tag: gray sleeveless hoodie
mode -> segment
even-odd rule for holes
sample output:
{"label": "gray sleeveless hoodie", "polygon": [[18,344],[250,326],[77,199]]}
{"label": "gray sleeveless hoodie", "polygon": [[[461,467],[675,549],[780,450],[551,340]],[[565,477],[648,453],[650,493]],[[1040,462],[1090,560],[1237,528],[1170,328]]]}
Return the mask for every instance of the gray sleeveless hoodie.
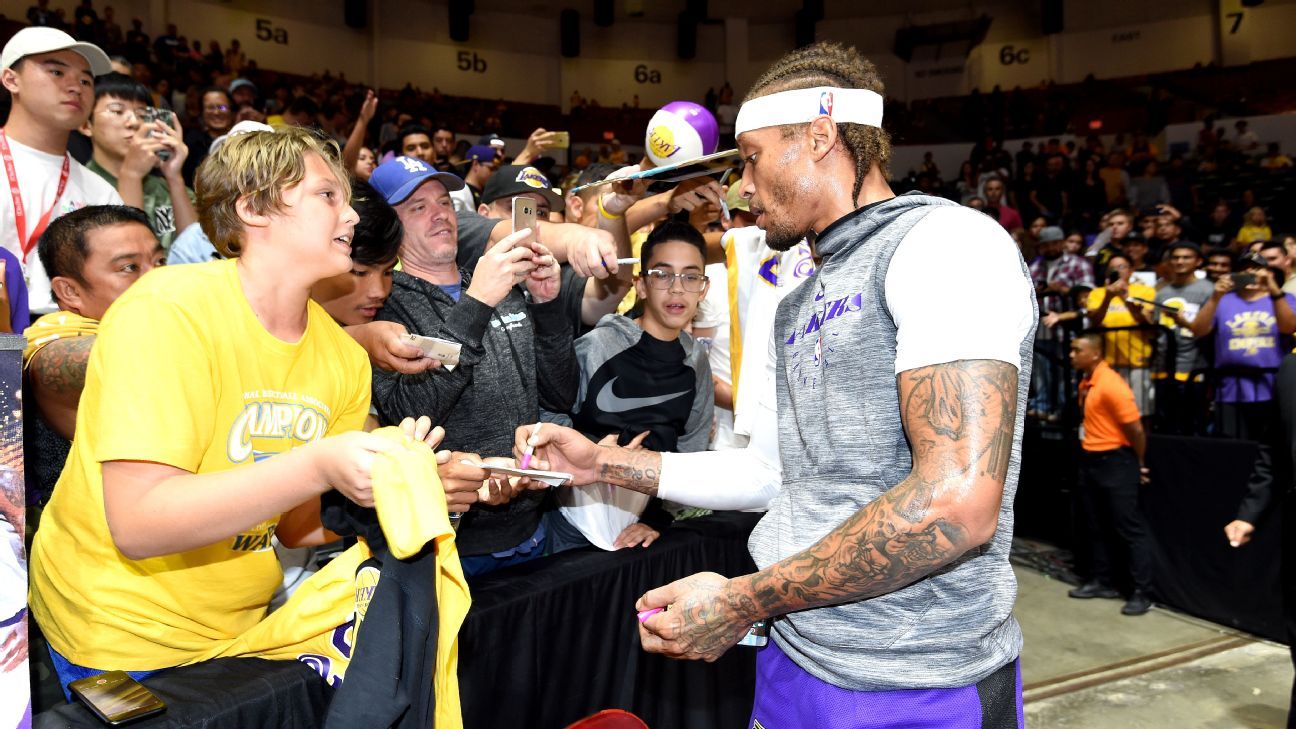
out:
{"label": "gray sleeveless hoodie", "polygon": [[[752,534],[748,546],[761,569],[806,548],[909,475],[912,465],[910,448],[902,428],[895,372],[897,330],[885,302],[884,283],[891,258],[908,232],[933,209],[954,203],[925,195],[907,194],[873,205],[833,224],[815,244],[825,260],[816,273],[779,304],[776,323],[778,414],[784,487]],[[1017,589],[1009,561],[1024,409],[1028,396],[1033,330],[1021,341],[1017,415],[1010,464],[996,531],[992,541],[932,575],[890,594],[842,605],[794,613],[774,621],[772,635],[784,652],[809,673],[835,686],[868,691],[966,686],[977,682],[1019,655],[1023,637],[1011,613]],[[1033,297],[1024,297],[1023,307],[1035,307]],[[1020,273],[1030,281],[1024,261]]]}

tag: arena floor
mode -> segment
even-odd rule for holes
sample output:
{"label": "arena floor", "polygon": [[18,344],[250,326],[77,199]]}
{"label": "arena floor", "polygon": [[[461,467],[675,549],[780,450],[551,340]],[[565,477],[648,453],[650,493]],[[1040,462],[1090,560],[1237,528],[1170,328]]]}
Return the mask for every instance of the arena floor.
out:
{"label": "arena floor", "polygon": [[1027,726],[1033,729],[1094,729],[1118,726],[1124,729],[1267,729],[1284,727],[1294,671],[1286,647],[1159,607],[1142,617],[1122,617],[1120,600],[1076,600],[1065,596],[1072,585],[1020,564],[1015,569],[1020,586],[1016,612],[1026,638],[1022,661]]}

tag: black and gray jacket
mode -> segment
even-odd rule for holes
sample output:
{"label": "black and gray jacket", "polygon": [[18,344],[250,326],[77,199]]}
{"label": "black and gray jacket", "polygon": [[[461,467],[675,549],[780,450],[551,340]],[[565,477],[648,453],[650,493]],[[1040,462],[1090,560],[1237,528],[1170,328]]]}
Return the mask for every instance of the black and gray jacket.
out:
{"label": "black and gray jacket", "polygon": [[[457,303],[436,284],[396,271],[391,294],[377,319],[401,323],[412,333],[451,340],[462,344],[459,364],[452,372],[443,367],[409,376],[375,368],[372,401],[382,425],[398,424],[403,418],[426,415],[447,431],[442,448],[477,453],[484,457],[511,456],[516,427],[538,421],[540,408],[564,413],[574,406],[579,374],[570,323],[563,313],[559,300],[542,304],[529,303],[521,289],[514,289],[493,309],[466,294],[471,281],[471,271],[460,268],[464,294]],[[538,526],[544,492],[527,491],[504,507],[476,506],[464,518],[457,536],[460,553],[468,557],[510,549],[532,535]]]}
{"label": "black and gray jacket", "polygon": [[692,452],[706,450],[710,436],[714,410],[714,391],[707,351],[690,335],[681,331],[678,339],[668,342],[655,339],[627,317],[609,313],[601,319],[595,328],[576,341],[575,348],[581,370],[581,378],[572,419],[575,427],[594,440],[615,432],[623,445],[642,432],[650,431],[642,447],[659,452]]}

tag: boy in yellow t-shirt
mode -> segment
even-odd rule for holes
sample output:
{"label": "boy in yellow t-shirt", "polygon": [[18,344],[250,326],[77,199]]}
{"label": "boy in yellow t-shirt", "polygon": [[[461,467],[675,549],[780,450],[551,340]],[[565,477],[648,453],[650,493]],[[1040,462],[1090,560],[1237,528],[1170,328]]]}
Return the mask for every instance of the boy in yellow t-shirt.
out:
{"label": "boy in yellow t-shirt", "polygon": [[31,562],[31,609],[49,640],[61,684],[108,669],[142,673],[201,660],[216,644],[236,638],[261,621],[281,575],[270,537],[295,547],[320,543],[319,495],[333,488],[363,507],[374,505],[369,472],[375,456],[397,444],[360,430],[368,411],[370,372],[366,354],[309,296],[312,284],[351,270],[350,239],[358,216],[350,206],[348,177],[325,143],[307,131],[291,129],[232,137],[206,160],[197,178],[198,208],[204,231],[230,260],[154,270],[121,296],[104,317],[89,362],[72,451],[33,543]]}

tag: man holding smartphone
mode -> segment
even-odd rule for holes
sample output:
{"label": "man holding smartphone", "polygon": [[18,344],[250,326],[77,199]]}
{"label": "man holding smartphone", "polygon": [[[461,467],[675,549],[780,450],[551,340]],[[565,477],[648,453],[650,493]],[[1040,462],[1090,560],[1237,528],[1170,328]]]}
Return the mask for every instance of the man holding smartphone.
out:
{"label": "man holding smartphone", "polygon": [[[449,193],[463,187],[463,181],[415,157],[397,157],[374,170],[369,182],[396,210],[405,230],[400,251],[402,270],[394,273],[392,293],[377,318],[402,324],[410,333],[450,340],[461,344],[458,366],[410,375],[374,370],[373,401],[382,424],[400,423],[405,417],[427,415],[448,433],[445,449],[475,452],[486,458],[511,456],[515,427],[536,422],[541,407],[552,412],[568,412],[574,402],[579,375],[570,326],[561,309],[559,267],[549,249],[534,239],[532,229],[515,232],[488,246],[470,269],[455,260],[460,251],[459,224]],[[544,492],[521,493],[507,504],[475,506],[462,520],[457,539],[465,574],[480,574],[543,555],[546,535],[539,514]]]}
{"label": "man holding smartphone", "polygon": [[1235,520],[1225,527],[1229,540],[1241,544],[1248,540],[1256,523],[1272,498],[1274,479],[1274,452],[1279,452],[1278,404],[1275,395],[1275,373],[1285,353],[1291,350],[1290,335],[1296,332],[1296,296],[1282,291],[1280,275],[1268,266],[1264,258],[1254,254],[1240,259],[1237,273],[1222,275],[1216,283],[1214,293],[1193,319],[1191,329],[1198,338],[1215,331],[1215,367],[1234,371],[1220,378],[1216,397],[1221,431],[1226,437],[1254,440],[1257,444],[1257,457],[1247,484],[1247,494],[1239,506]]}
{"label": "man holding smartphone", "polygon": [[[555,234],[575,235],[598,232],[594,227],[611,234],[619,257],[629,256],[630,244],[625,215],[639,197],[612,185],[589,191],[588,198],[590,211],[598,210],[596,219],[587,225],[578,219],[561,224],[549,224],[549,213],[555,211],[566,212],[566,200],[554,191],[547,177],[531,166],[511,165],[499,169],[486,181],[476,215],[459,215],[460,237],[459,260],[464,267],[477,259],[470,254],[475,250],[483,250],[502,233],[518,228],[501,221],[515,220],[513,211],[524,199],[535,211],[529,225],[543,228],[541,235],[548,245]],[[599,277],[582,275],[570,265],[561,265],[561,306],[576,333],[581,334],[596,325],[603,316],[613,312],[630,287],[631,266],[621,267],[616,276]]]}
{"label": "man holding smartphone", "polygon": [[[124,74],[110,73],[96,79],[94,106],[86,128],[93,145],[93,158],[86,166],[115,187],[126,204],[143,210],[163,248],[168,250],[178,233],[197,221],[192,192],[185,186],[182,170],[189,151],[177,122],[145,121],[144,117],[159,111],[151,107],[151,95],[144,85]],[[161,178],[152,174],[153,170],[161,171]],[[166,117],[174,121],[174,116],[167,111]]]}

